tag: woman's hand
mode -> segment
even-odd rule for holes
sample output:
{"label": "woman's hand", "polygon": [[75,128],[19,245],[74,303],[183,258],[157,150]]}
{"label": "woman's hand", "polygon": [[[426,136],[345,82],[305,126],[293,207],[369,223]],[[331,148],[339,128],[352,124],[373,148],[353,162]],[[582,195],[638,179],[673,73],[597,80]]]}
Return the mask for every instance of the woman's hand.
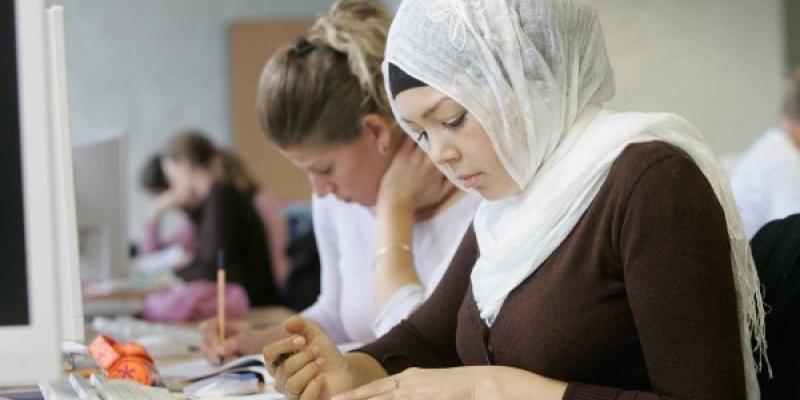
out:
{"label": "woman's hand", "polygon": [[340,393],[353,387],[353,380],[347,362],[334,343],[321,328],[312,321],[294,316],[286,320],[283,327],[290,336],[271,343],[264,347],[263,353],[269,372],[276,379],[275,389],[286,394],[288,400],[306,400],[329,399],[335,394]]}
{"label": "woman's hand", "polygon": [[230,321],[226,323],[225,341],[219,341],[217,319],[213,318],[204,321],[199,325],[199,329],[203,336],[203,343],[202,352],[207,361],[213,365],[217,365],[231,361],[244,355],[259,353],[269,343],[278,340],[287,336],[283,329],[277,326],[263,329],[253,329],[247,321]]}
{"label": "woman's hand", "polygon": [[356,389],[334,397],[333,400],[358,400],[401,399],[426,400],[484,400],[501,399],[506,400],[515,399],[562,400],[567,384],[516,368],[496,366],[481,366],[479,367],[463,367],[443,369],[425,369],[411,368],[399,374],[380,379]]}
{"label": "woman's hand", "polygon": [[379,207],[401,207],[413,212],[435,205],[441,202],[448,193],[456,189],[431,161],[427,155],[410,138],[405,138],[387,170],[383,175],[379,191],[377,205]]}
{"label": "woman's hand", "polygon": [[475,400],[484,398],[476,396],[476,386],[481,378],[477,372],[482,367],[461,367],[445,369],[427,369],[411,368],[399,374],[394,375],[373,382],[356,389],[334,397],[333,400],[399,399],[430,400]]}
{"label": "woman's hand", "polygon": [[149,214],[150,221],[157,221],[161,219],[166,212],[181,205],[181,195],[173,189],[168,189],[154,197],[151,203]]}
{"label": "woman's hand", "polygon": [[245,343],[251,335],[252,330],[249,324],[245,321],[228,321],[226,324],[225,341],[219,341],[218,322],[216,318],[212,318],[204,321],[199,325],[199,329],[203,337],[203,344],[202,351],[204,356],[209,363],[213,365],[218,365],[239,357],[244,354],[257,353],[261,347],[256,345],[256,351],[247,352]]}

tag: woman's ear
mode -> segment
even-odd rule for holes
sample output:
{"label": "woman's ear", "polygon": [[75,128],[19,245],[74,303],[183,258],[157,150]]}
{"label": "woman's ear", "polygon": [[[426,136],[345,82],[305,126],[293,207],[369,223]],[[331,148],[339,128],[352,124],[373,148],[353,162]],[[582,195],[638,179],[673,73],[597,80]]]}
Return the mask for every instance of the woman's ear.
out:
{"label": "woman's ear", "polygon": [[361,128],[363,133],[372,139],[379,153],[383,155],[388,155],[391,151],[393,143],[393,124],[384,116],[374,113],[365,114],[361,119]]}

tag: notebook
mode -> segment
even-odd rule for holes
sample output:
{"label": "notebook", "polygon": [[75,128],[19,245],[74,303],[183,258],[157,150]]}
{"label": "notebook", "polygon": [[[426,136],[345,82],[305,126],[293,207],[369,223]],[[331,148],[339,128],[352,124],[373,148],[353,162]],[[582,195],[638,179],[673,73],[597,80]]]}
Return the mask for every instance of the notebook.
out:
{"label": "notebook", "polygon": [[212,366],[204,359],[195,359],[187,361],[164,365],[157,365],[158,370],[163,380],[168,381],[176,381],[184,384],[197,381],[203,379],[226,372],[236,373],[237,372],[251,372],[256,374],[263,378],[264,382],[271,385],[273,381],[267,370],[262,354],[253,354],[238,358],[220,366]]}

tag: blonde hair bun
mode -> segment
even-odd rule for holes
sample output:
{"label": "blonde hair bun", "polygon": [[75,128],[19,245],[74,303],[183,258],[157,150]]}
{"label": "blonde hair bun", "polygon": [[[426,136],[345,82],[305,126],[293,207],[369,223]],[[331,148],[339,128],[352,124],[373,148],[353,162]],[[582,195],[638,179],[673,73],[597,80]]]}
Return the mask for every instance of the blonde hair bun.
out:
{"label": "blonde hair bun", "polygon": [[385,112],[389,111],[388,101],[385,92],[381,70],[381,65],[384,55],[386,40],[391,22],[391,16],[386,8],[376,1],[368,0],[338,0],[332,6],[328,14],[317,19],[310,32],[310,39],[323,43],[335,50],[346,55],[351,72],[356,76],[362,88],[377,105]]}

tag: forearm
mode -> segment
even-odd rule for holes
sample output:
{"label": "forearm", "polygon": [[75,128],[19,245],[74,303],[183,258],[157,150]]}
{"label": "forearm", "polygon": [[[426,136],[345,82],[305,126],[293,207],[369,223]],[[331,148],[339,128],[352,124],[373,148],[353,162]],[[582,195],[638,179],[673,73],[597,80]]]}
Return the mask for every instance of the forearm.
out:
{"label": "forearm", "polygon": [[466,367],[475,369],[475,382],[478,382],[475,392],[475,400],[528,400],[532,399],[541,400],[562,400],[567,387],[567,383],[538,375],[521,369],[498,366],[491,366],[487,367]]}
{"label": "forearm", "polygon": [[353,388],[359,387],[379,379],[387,377],[387,373],[379,362],[368,354],[357,352],[350,352],[345,355],[351,377],[353,378]]}
{"label": "forearm", "polygon": [[413,259],[413,253],[400,247],[385,247],[397,245],[411,245],[413,239],[414,215],[414,209],[410,204],[388,201],[381,201],[376,208],[377,221],[374,254],[373,279],[375,298],[375,314],[378,315],[384,306],[398,290],[410,284],[419,284],[419,278],[416,272]]}

